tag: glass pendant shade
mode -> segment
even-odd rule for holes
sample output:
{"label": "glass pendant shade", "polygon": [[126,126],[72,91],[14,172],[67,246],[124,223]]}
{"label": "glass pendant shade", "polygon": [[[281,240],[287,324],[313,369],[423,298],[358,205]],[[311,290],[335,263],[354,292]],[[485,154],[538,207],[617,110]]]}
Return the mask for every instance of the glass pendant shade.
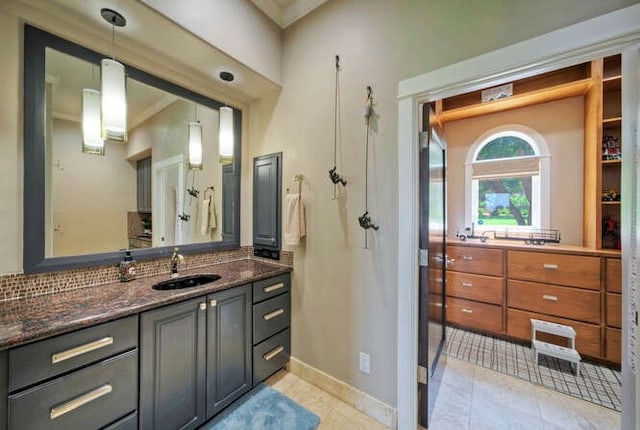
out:
{"label": "glass pendant shade", "polygon": [[119,142],[127,142],[127,113],[125,69],[123,64],[111,59],[101,59],[101,94],[102,136],[103,140]]}
{"label": "glass pendant shade", "polygon": [[82,152],[90,154],[104,155],[104,143],[101,134],[101,112],[100,107],[101,101],[100,92],[96,90],[85,88],[82,92]]}
{"label": "glass pendant shade", "polygon": [[234,140],[233,117],[233,109],[225,106],[220,108],[219,113],[219,139],[218,143],[219,147],[219,162],[222,164],[227,164],[232,162],[234,157]]}
{"label": "glass pendant shade", "polygon": [[189,169],[194,170],[202,170],[202,154],[203,150],[202,145],[202,127],[199,121],[188,122],[188,147]]}

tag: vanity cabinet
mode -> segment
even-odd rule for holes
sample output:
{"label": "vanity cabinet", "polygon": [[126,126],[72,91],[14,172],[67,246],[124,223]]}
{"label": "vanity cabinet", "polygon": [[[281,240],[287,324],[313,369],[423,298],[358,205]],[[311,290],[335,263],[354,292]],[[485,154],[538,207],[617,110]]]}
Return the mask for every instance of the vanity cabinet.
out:
{"label": "vanity cabinet", "polygon": [[280,249],[281,213],[281,204],[282,182],[281,175],[282,153],[275,153],[254,158],[253,181],[253,239],[254,247],[269,250],[276,251]]}
{"label": "vanity cabinet", "polygon": [[8,350],[7,356],[8,382],[8,409],[7,426],[8,430],[51,429],[94,429],[110,426],[115,429],[127,428],[120,425],[113,427],[119,421],[135,414],[138,402],[138,384],[137,316],[133,316]]}
{"label": "vanity cabinet", "polygon": [[247,284],[200,298],[143,313],[141,319],[140,428],[158,430],[195,429],[251,388],[251,285]]}

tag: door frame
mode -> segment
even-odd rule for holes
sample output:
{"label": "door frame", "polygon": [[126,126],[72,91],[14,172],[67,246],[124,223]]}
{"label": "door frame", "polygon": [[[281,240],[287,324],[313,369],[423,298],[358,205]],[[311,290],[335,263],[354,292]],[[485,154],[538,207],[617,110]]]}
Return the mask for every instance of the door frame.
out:
{"label": "door frame", "polygon": [[177,217],[184,211],[185,169],[185,158],[183,154],[178,155],[164,159],[152,164],[153,179],[152,182],[152,222],[154,226],[157,225],[159,230],[165,231],[169,224],[165,218],[166,198],[164,191],[166,179],[166,172],[169,168],[178,167],[178,183],[176,193],[176,205],[175,222],[173,222],[174,239],[174,243],[168,245],[160,240],[159,235],[153,234],[153,246],[176,246],[182,244],[182,224]]}
{"label": "door frame", "polygon": [[[617,53],[623,52],[623,68],[640,64],[638,47],[640,43],[640,3],[585,21],[439,69],[401,81],[398,88],[398,226],[397,388],[398,429],[417,429],[417,419],[418,273],[418,244],[419,208],[418,189],[419,105],[423,103],[493,86]],[[623,121],[622,134],[632,139],[623,139],[623,153],[632,154],[638,152],[638,136],[631,123],[638,124],[639,80],[627,79],[623,106],[630,108]],[[623,398],[622,429],[635,428],[636,376],[629,368],[625,341],[623,345]],[[631,187],[626,195],[637,194],[639,189],[638,178],[632,178],[630,161],[622,165],[623,184]],[[638,209],[638,202],[626,198],[622,204],[622,212],[627,216],[623,219],[622,230],[631,231],[631,214]],[[623,279],[631,285],[629,266],[629,255],[626,251],[623,255]],[[622,243],[623,249],[629,250],[639,242],[627,234]],[[629,301],[628,293],[623,290],[623,309],[627,308]],[[623,324],[623,339],[627,339],[628,329],[627,324]]]}

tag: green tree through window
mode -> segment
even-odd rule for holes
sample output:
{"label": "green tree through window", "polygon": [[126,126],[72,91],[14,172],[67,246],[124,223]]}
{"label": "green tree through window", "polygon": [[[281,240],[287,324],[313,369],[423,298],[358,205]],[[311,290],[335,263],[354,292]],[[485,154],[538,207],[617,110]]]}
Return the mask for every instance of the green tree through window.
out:
{"label": "green tree through window", "polygon": [[484,145],[479,152],[476,160],[478,161],[505,158],[510,158],[535,155],[535,152],[529,143],[522,139],[514,136],[504,136],[492,140]]}

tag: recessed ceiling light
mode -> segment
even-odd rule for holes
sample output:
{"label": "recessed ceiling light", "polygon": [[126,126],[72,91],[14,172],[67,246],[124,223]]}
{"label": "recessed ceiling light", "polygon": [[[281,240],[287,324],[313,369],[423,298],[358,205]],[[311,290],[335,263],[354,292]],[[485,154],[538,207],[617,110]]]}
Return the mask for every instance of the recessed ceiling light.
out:
{"label": "recessed ceiling light", "polygon": [[234,80],[234,76],[231,72],[225,71],[223,71],[219,73],[219,75],[220,79],[227,82],[230,82]]}

